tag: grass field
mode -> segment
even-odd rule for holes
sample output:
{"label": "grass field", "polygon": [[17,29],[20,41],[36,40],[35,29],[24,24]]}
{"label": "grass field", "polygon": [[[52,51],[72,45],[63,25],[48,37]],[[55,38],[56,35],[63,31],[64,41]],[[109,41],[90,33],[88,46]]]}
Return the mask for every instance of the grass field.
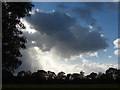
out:
{"label": "grass field", "polygon": [[76,85],[72,84],[67,84],[63,85],[59,84],[51,84],[53,85],[46,84],[40,85],[42,84],[11,84],[13,85],[8,84],[10,85],[6,84],[4,85],[2,85],[3,90],[4,89],[11,88],[120,88],[120,84],[74,84]]}

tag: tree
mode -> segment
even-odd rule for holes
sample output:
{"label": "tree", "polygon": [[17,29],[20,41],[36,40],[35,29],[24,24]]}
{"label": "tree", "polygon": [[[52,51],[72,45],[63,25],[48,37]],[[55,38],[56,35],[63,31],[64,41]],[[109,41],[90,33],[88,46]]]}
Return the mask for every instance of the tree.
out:
{"label": "tree", "polygon": [[9,71],[14,72],[14,70],[18,68],[19,64],[20,66],[22,62],[21,61],[19,58],[22,57],[20,50],[21,49],[22,49],[26,48],[25,43],[27,42],[26,38],[22,35],[22,33],[21,29],[24,29],[25,27],[20,20],[20,18],[22,18],[26,16],[30,16],[29,11],[31,11],[31,10],[34,5],[33,5],[29,2],[3,2],[2,5],[2,69],[5,70]]}
{"label": "tree", "polygon": [[84,73],[82,70],[80,73],[80,79],[84,79],[85,78]]}
{"label": "tree", "polygon": [[90,76],[90,80],[91,78],[92,80],[97,78],[97,73],[92,72],[89,76]]}
{"label": "tree", "polygon": [[57,76],[56,75],[54,72],[49,71],[47,72],[48,74],[48,80],[51,80],[56,79]]}
{"label": "tree", "polygon": [[116,79],[119,79],[120,81],[120,69],[118,69],[117,72]]}
{"label": "tree", "polygon": [[65,72],[62,72],[62,71],[57,74],[57,79],[65,80],[66,79]]}
{"label": "tree", "polygon": [[47,72],[43,70],[38,70],[37,72],[37,76],[36,76],[38,79],[45,80],[47,75]]}
{"label": "tree", "polygon": [[16,75],[19,77],[24,77],[25,75],[25,71],[21,71]]}
{"label": "tree", "polygon": [[97,79],[101,79],[103,74],[105,73],[99,72],[97,76]]}
{"label": "tree", "polygon": [[72,75],[73,74],[67,74],[66,79],[69,80],[73,80]]}
{"label": "tree", "polygon": [[113,68],[110,68],[106,70],[106,74],[108,79],[116,79],[117,73],[117,69]]}
{"label": "tree", "polygon": [[77,80],[80,79],[80,74],[76,73],[74,73],[72,74],[73,80]]}

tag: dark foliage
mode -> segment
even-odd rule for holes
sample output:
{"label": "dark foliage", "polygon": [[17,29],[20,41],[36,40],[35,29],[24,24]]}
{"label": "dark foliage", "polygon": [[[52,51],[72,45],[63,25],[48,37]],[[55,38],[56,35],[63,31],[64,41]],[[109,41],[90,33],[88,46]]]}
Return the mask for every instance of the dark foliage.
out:
{"label": "dark foliage", "polygon": [[26,39],[22,34],[21,29],[24,29],[25,27],[20,20],[20,18],[22,18],[26,16],[30,16],[29,12],[33,6],[30,2],[3,2],[2,5],[2,69],[9,71],[14,72],[14,70],[18,68],[19,64],[20,66],[22,62],[18,58],[22,56],[20,50],[21,49],[27,48],[25,47]]}
{"label": "dark foliage", "polygon": [[92,84],[96,83],[94,84],[99,83],[120,83],[118,82],[120,79],[120,70],[118,69],[112,68],[110,68],[106,70],[106,73],[98,73],[98,74],[93,72],[89,75],[85,76],[84,74],[85,73],[81,71],[80,73],[76,73],[70,74],[65,75],[65,72],[60,72],[56,75],[54,72],[48,71],[47,72],[43,70],[39,70],[36,72],[31,73],[30,71],[24,72],[26,71],[22,71],[17,74],[17,76],[15,76],[9,72],[7,71],[3,71],[3,83],[11,83],[15,84],[13,83],[17,84],[15,83],[22,84],[26,83],[29,84],[89,84],[94,83]]}

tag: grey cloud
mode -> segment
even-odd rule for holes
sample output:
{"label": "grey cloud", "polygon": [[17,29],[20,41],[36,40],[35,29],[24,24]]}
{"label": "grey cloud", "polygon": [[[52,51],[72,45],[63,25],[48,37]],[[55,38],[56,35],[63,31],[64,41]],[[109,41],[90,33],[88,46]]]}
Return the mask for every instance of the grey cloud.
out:
{"label": "grey cloud", "polygon": [[62,3],[59,3],[59,5],[58,3],[56,7],[62,9],[66,9],[68,7],[66,6]]}
{"label": "grey cloud", "polygon": [[76,14],[83,20],[87,22],[87,24],[91,25],[95,25],[96,23],[96,19],[92,17],[92,13],[90,9],[81,7],[75,7],[72,11]]}
{"label": "grey cloud", "polygon": [[112,3],[108,3],[108,8],[110,8],[110,10],[117,11],[118,11],[118,5],[119,7],[118,2],[110,2]]}
{"label": "grey cloud", "polygon": [[[102,2],[90,2],[92,3],[88,2],[89,3],[85,3],[86,8],[88,8],[93,12],[97,12],[95,11],[99,12],[103,11],[102,12],[106,11],[102,8],[106,8],[107,8],[114,11],[117,10],[118,10],[118,2],[106,2],[108,3]],[[108,7],[106,7],[106,6],[107,6]]]}
{"label": "grey cloud", "polygon": [[[40,47],[43,51],[48,51],[53,50],[57,54],[63,57],[67,57],[67,58],[71,56],[79,55],[81,53],[91,52],[96,51],[102,49],[106,49],[104,48],[108,47],[108,46],[106,38],[102,37],[101,36],[99,32],[95,31],[91,31],[85,27],[84,27],[77,23],[76,19],[64,13],[56,12],[44,13],[46,12],[35,12],[35,14],[32,14],[31,17],[26,17],[25,20],[38,31],[32,35],[30,34],[26,35],[28,40],[33,40],[33,38],[36,42],[36,45]],[[45,50],[41,48],[43,48],[43,43],[46,48]]]}
{"label": "grey cloud", "polygon": [[[26,45],[28,49],[29,48],[34,46],[38,46],[42,51],[50,51],[50,50],[54,45],[55,41],[54,43],[55,39],[54,41],[55,38],[52,37],[45,34],[42,34],[38,31],[32,34],[30,34],[27,32],[22,33],[24,34],[25,37],[26,35],[27,40],[28,40]],[[32,41],[35,41],[35,43],[32,43]]]}
{"label": "grey cloud", "polygon": [[75,24],[73,23],[76,23],[76,19],[74,18],[69,17],[68,15],[64,13],[62,14],[58,12],[45,13],[43,12],[36,12],[35,14],[30,17],[32,18],[27,17],[25,18],[27,22],[29,22],[33,27],[34,28],[39,31],[42,32],[40,33],[48,36],[52,38],[52,37],[56,37],[53,39],[60,41],[62,40],[63,42],[63,40],[66,41],[70,38],[68,37],[72,37],[72,33],[69,31],[69,27]]}
{"label": "grey cloud", "polygon": [[103,11],[104,4],[101,2],[87,2],[85,3],[86,7],[87,8],[88,8],[92,11]]}
{"label": "grey cloud", "polygon": [[86,24],[95,25],[97,20],[93,17],[93,13],[96,13],[97,10],[97,13],[101,11],[103,11],[103,5],[104,7],[103,3],[97,2],[87,2],[85,3],[80,3],[80,5],[83,4],[86,6],[82,7],[76,7],[72,9],[74,10],[72,10],[74,14],[75,14],[80,17],[80,18],[86,22],[88,23]]}

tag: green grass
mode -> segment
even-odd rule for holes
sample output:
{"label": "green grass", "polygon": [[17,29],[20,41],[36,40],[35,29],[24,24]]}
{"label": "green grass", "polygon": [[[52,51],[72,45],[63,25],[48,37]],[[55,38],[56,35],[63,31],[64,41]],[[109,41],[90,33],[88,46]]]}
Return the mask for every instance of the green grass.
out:
{"label": "green grass", "polygon": [[46,84],[40,85],[42,84],[10,84],[12,85],[8,84],[6,84],[2,86],[3,89],[8,88],[120,88],[120,84],[74,84],[76,85],[72,84],[67,84],[63,85],[57,84],[51,84],[53,85]]}

